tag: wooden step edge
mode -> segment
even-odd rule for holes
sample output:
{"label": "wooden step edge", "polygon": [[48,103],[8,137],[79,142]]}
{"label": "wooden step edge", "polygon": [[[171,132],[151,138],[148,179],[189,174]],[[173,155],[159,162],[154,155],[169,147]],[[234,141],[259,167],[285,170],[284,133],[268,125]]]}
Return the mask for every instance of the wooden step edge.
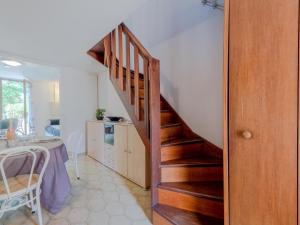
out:
{"label": "wooden step edge", "polygon": [[163,113],[170,113],[172,112],[168,109],[161,109],[160,112]]}
{"label": "wooden step edge", "polygon": [[185,138],[181,139],[174,139],[162,142],[161,145],[163,147],[165,147],[177,145],[189,144],[198,143],[202,143],[205,141],[201,138]]}
{"label": "wooden step edge", "polygon": [[167,220],[159,214],[153,210],[152,211],[152,223],[150,224],[157,225],[174,225],[174,224]]}
{"label": "wooden step edge", "polygon": [[[202,185],[208,182],[166,182],[164,183],[160,183],[158,186],[158,188],[181,193],[191,195],[195,197],[204,198],[210,199],[218,201],[224,201],[224,199],[223,195],[215,195],[207,193],[204,193],[200,191],[197,192],[182,188],[179,184],[178,187],[174,186],[175,185],[171,186],[170,184],[174,184],[179,183],[177,184],[184,183],[189,183],[192,185]],[[220,183],[220,187],[222,190],[223,193],[223,187],[222,182],[213,182],[219,185]],[[213,183],[212,181],[211,183]]]}
{"label": "wooden step edge", "polygon": [[156,213],[165,219],[169,222],[174,225],[223,225],[224,223],[222,219],[218,219],[213,217],[202,215],[202,214],[189,211],[165,205],[159,204],[158,204],[153,207],[154,212]]}
{"label": "wooden step edge", "polygon": [[[141,86],[140,85],[139,90],[144,90],[144,88],[145,87]],[[134,90],[135,86],[131,85],[131,89]]]}
{"label": "wooden step edge", "polygon": [[197,161],[189,161],[188,157],[187,159],[181,159],[169,160],[161,162],[160,165],[161,168],[168,167],[222,167],[223,165],[223,161],[217,158],[213,159],[209,159],[209,158]]}
{"label": "wooden step edge", "polygon": [[173,127],[178,127],[182,125],[183,124],[175,122],[173,123],[169,123],[162,125],[161,124],[161,129]]}

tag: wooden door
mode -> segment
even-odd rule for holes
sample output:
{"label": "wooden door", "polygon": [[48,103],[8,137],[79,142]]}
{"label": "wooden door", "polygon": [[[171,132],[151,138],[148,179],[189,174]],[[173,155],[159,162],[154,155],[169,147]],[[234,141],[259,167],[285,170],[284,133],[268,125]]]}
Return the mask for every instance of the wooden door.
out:
{"label": "wooden door", "polygon": [[229,35],[229,179],[229,201],[230,225],[297,225],[297,119],[298,77],[298,22],[299,0],[290,0],[286,1],[278,0],[230,0]]}
{"label": "wooden door", "polygon": [[133,126],[128,126],[128,178],[143,187],[146,187],[146,160],[145,147],[135,127]]}
{"label": "wooden door", "polygon": [[114,155],[115,161],[115,170],[119,173],[124,176],[127,176],[127,154],[128,156],[127,149],[128,149],[127,142],[127,126],[117,125],[114,126],[115,130],[115,142],[114,149],[115,157]]}

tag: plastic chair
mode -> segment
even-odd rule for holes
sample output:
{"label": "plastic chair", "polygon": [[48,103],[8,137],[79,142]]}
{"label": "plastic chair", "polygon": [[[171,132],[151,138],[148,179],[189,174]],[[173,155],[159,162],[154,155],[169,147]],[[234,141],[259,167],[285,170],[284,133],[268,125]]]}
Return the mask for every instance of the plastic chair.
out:
{"label": "plastic chair", "polygon": [[66,146],[68,151],[71,152],[73,163],[74,163],[75,171],[77,179],[80,179],[80,175],[78,165],[78,156],[81,144],[83,140],[83,136],[81,132],[79,130],[71,133],[67,139]]}
{"label": "plastic chair", "polygon": [[[44,173],[49,161],[50,155],[48,149],[40,146],[24,146],[2,150],[0,152],[0,170],[2,178],[0,185],[0,219],[4,213],[10,211],[15,210],[21,207],[26,205],[31,208],[33,212],[37,211],[39,225],[43,225],[42,212],[41,208],[40,199],[41,190],[40,188]],[[5,168],[6,162],[11,163],[16,159],[22,157],[31,157],[25,160],[30,162],[29,170],[27,174],[18,175],[13,177],[8,177]],[[41,161],[42,160],[43,164],[41,168],[37,166],[37,162]],[[41,170],[37,172],[37,168]]]}

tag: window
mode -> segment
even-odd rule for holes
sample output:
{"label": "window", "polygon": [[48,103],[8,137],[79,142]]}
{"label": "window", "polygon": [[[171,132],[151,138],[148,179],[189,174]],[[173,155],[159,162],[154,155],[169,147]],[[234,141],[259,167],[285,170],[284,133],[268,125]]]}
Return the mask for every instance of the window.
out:
{"label": "window", "polygon": [[0,78],[0,119],[5,120],[9,119],[14,121],[13,123],[16,130],[16,133],[20,135],[27,134],[31,133],[33,131],[31,111],[31,93],[30,95],[31,85],[29,81],[23,80],[14,80],[4,79]]}

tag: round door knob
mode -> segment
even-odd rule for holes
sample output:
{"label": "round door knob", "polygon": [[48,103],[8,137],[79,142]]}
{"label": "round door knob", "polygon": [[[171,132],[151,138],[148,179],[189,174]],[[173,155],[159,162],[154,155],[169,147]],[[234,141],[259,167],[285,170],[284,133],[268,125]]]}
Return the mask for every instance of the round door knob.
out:
{"label": "round door knob", "polygon": [[252,134],[251,132],[246,130],[247,131],[243,131],[242,134],[243,138],[247,139],[251,139],[253,135]]}

